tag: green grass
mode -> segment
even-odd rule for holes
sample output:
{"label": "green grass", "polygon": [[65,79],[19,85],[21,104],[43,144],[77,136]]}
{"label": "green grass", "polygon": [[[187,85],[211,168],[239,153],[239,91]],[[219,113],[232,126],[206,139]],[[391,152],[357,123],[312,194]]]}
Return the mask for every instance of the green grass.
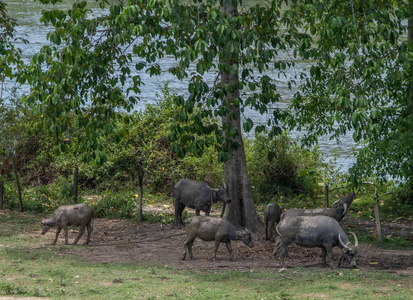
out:
{"label": "green grass", "polygon": [[327,269],[319,271],[302,268],[291,268],[286,273],[255,271],[182,271],[164,266],[146,266],[135,263],[99,263],[86,261],[78,257],[65,254],[66,250],[76,246],[42,246],[35,234],[30,234],[36,230],[38,235],[38,216],[29,214],[16,214],[12,212],[0,215],[0,289],[0,295],[25,297],[32,296],[56,299],[203,299],[358,299],[410,299],[413,292],[413,278],[401,274],[379,271],[369,272],[341,269],[335,270]]}

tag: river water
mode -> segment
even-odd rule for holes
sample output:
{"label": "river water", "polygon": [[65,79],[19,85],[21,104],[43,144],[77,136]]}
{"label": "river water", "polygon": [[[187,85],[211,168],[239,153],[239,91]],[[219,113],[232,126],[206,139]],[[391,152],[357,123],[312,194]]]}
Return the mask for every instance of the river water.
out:
{"label": "river water", "polygon": [[[17,41],[16,46],[22,49],[24,62],[29,62],[32,56],[39,51],[42,46],[48,43],[46,35],[52,29],[43,25],[39,20],[42,10],[46,7],[35,0],[6,0],[7,8],[11,16],[15,18],[18,22],[17,31],[18,35],[28,40],[30,44],[24,44]],[[168,68],[175,63],[173,57],[166,57],[160,64],[163,69],[162,76],[152,77],[142,74],[142,80],[145,84],[141,89],[140,100],[135,110],[140,110],[144,108],[146,104],[155,102],[164,84],[167,83],[171,89],[179,93],[186,90],[186,83],[178,80],[167,72]],[[334,141],[330,141],[327,136],[319,139],[319,147],[324,154],[325,161],[329,161],[336,157],[335,165],[344,172],[348,170],[355,161],[352,155],[352,150],[354,143],[350,134],[342,138],[340,145]],[[278,90],[282,96],[282,102],[278,103],[277,108],[286,109],[296,90],[288,88],[288,77],[294,77],[296,70],[292,69],[287,71],[287,78],[280,77],[275,72],[268,74],[276,81]],[[249,110],[245,112],[243,117],[248,117],[252,119],[255,124],[266,124],[267,116],[258,113],[254,111]],[[69,8],[74,0],[64,0],[62,4],[57,5],[58,8]],[[312,63],[308,61],[303,62],[299,62],[299,68],[304,68]],[[289,134],[294,138],[298,139],[301,133],[293,131]],[[24,86],[19,89],[24,93],[29,91],[29,86]],[[279,58],[287,60],[292,58],[287,54],[283,54],[286,56]],[[6,82],[6,89],[12,86],[12,83]],[[91,6],[96,5],[94,0],[90,0]],[[206,80],[213,82],[214,78],[212,76]],[[7,89],[3,95],[7,97]]]}

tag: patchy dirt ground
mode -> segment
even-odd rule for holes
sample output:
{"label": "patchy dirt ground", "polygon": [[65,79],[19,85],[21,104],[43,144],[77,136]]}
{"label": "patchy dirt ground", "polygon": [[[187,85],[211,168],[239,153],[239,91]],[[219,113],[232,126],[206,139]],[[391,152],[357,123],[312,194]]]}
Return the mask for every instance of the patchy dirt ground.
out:
{"label": "patchy dirt ground", "polygon": [[[138,262],[144,264],[166,266],[184,270],[196,269],[211,270],[256,270],[279,271],[279,261],[271,258],[274,243],[265,240],[263,235],[254,236],[254,248],[249,248],[240,241],[232,241],[235,260],[231,262],[225,245],[221,244],[215,261],[209,260],[212,256],[213,242],[204,242],[198,239],[194,243],[193,248],[194,260],[181,260],[185,230],[175,228],[171,225],[149,224],[132,224],[126,220],[95,219],[93,224],[94,230],[92,234],[90,246],[67,249],[67,253],[79,256],[87,260],[105,263],[110,262]],[[388,223],[383,224],[383,233],[397,234],[397,230],[404,234],[410,234],[412,245],[412,250],[384,250],[371,245],[361,244],[359,248],[358,263],[358,268],[362,270],[385,270],[413,275],[413,226],[412,222],[394,224]],[[295,267],[299,266],[313,268],[321,268],[321,248],[302,248],[291,244],[289,248],[289,255],[286,259],[287,267]],[[55,232],[52,228],[42,239],[46,242],[52,242]],[[357,224],[353,222],[349,227],[361,226],[374,228],[374,222],[365,222]],[[71,242],[76,236],[78,231],[72,230],[69,237]],[[62,232],[57,244],[64,243]],[[338,257],[340,250],[336,247],[334,251],[336,257]],[[84,242],[86,233],[78,243]],[[348,264],[344,264],[343,268],[349,268]]]}

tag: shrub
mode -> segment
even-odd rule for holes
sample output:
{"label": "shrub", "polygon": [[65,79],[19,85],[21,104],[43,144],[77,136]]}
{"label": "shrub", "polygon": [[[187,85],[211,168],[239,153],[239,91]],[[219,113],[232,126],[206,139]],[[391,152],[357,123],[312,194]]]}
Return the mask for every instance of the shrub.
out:
{"label": "shrub", "polygon": [[258,202],[278,201],[281,196],[289,196],[293,195],[301,197],[313,198],[315,190],[320,188],[318,183],[322,182],[322,176],[325,165],[322,161],[322,156],[319,150],[315,148],[314,150],[303,149],[295,142],[285,134],[272,138],[262,134],[257,136],[254,140],[249,140],[246,144],[247,163],[254,195],[254,199]]}
{"label": "shrub", "polygon": [[93,208],[95,217],[120,218],[131,218],[135,216],[137,211],[137,199],[135,195],[131,192],[125,191],[120,192],[115,192],[117,193],[108,192],[102,195],[98,198],[94,200],[90,201],[85,201]]}

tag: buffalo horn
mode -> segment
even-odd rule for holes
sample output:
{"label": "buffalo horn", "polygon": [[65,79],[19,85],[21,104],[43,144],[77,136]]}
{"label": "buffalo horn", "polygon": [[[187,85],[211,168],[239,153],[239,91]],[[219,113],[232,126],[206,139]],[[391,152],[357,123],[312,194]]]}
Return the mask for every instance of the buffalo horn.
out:
{"label": "buffalo horn", "polygon": [[358,247],[358,240],[356,235],[354,234],[356,233],[350,232],[353,236],[355,240],[355,245],[353,246]]}
{"label": "buffalo horn", "polygon": [[340,233],[339,236],[338,236],[340,244],[347,250],[351,250],[351,249],[348,245],[350,242],[348,244],[344,244],[344,243],[341,238],[341,237]]}
{"label": "buffalo horn", "polygon": [[343,211],[342,215],[345,215],[347,210],[347,204],[345,204],[347,203],[343,204],[344,208],[344,213]]}

